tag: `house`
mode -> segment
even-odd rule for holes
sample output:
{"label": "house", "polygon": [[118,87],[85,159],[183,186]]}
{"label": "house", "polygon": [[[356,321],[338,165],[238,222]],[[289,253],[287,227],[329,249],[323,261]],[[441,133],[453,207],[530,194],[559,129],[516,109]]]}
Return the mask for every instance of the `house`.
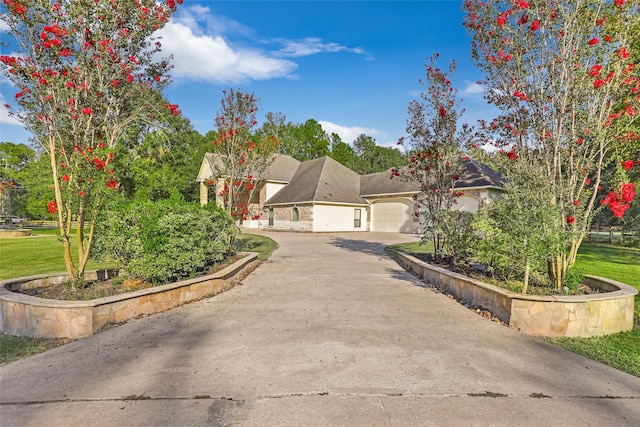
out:
{"label": "house", "polygon": [[[418,203],[413,200],[418,191],[417,185],[397,179],[391,179],[391,171],[360,175],[329,157],[323,157],[304,162],[285,155],[277,155],[269,167],[250,206],[260,214],[260,218],[243,222],[243,227],[280,230],[316,232],[371,231],[418,233],[421,229]],[[464,161],[465,172],[455,186],[464,194],[458,200],[455,209],[473,212],[499,195],[502,190],[502,178],[499,173],[473,159],[469,158]],[[201,204],[206,204],[212,194],[218,194],[222,180],[216,176],[216,154],[206,153],[197,179],[200,183]]]}

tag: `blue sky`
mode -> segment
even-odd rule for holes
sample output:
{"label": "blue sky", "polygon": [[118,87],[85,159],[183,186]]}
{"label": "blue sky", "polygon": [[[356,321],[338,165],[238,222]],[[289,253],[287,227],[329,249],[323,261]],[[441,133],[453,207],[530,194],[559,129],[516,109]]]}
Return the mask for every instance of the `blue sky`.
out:
{"label": "blue sky", "polygon": [[[452,80],[467,110],[462,120],[472,124],[479,118],[491,118],[494,110],[485,103],[477,82],[482,76],[470,63],[470,40],[462,26],[461,1],[206,1],[186,0],[162,32],[163,51],[174,55],[173,83],[165,93],[170,102],[179,104],[184,116],[190,119],[195,129],[204,134],[214,128],[214,118],[219,108],[223,89],[235,88],[254,93],[259,99],[259,120],[268,112],[282,112],[290,122],[302,123],[309,119],[319,120],[326,132],[339,134],[344,142],[351,143],[360,132],[372,136],[380,145],[393,146],[405,132],[408,102],[419,97],[421,87],[417,80],[424,76],[425,59],[436,52],[440,53],[439,65],[445,68],[451,59],[458,61],[458,68]],[[27,142],[29,135],[7,115],[4,107],[0,107],[1,141]],[[0,82],[0,105],[12,100],[16,92],[4,78]],[[2,42],[10,40],[5,27],[0,23]],[[3,54],[10,52],[12,48],[2,47]]]}

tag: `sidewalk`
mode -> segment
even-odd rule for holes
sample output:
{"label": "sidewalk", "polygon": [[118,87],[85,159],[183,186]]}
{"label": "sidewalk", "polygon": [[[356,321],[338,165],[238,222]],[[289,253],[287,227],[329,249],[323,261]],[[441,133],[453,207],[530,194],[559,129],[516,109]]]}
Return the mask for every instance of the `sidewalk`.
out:
{"label": "sidewalk", "polygon": [[636,426],[640,424],[640,379],[526,336],[484,318],[422,284],[383,254],[383,245],[411,240],[412,236],[381,233],[322,234],[264,233],[278,242],[281,247],[238,286],[218,296],[135,321],[0,368],[0,424],[4,426],[370,426]]}

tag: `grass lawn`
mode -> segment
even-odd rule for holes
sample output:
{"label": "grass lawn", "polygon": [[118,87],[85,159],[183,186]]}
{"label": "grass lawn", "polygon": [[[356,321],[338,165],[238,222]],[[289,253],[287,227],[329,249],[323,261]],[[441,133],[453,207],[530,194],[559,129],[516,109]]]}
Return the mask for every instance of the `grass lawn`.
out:
{"label": "grass lawn", "polygon": [[[62,244],[57,240],[56,230],[33,230],[37,237],[4,239],[0,239],[0,280],[5,279],[46,273],[65,272],[65,267],[63,257]],[[16,337],[0,333],[0,366],[14,361],[40,353],[69,342],[69,340]],[[239,251],[259,252],[258,259],[263,261],[278,247],[277,243],[268,237],[249,234],[239,234],[236,239],[235,248]],[[89,262],[87,270],[102,268],[114,267],[114,263],[101,263]]]}
{"label": "grass lawn", "polygon": [[[63,247],[57,236],[57,230],[33,230],[33,237],[0,239],[0,280],[11,278],[40,274],[62,272],[66,272],[63,256]],[[115,267],[115,263],[99,263],[89,260],[87,270]],[[77,262],[77,251],[73,237],[72,240],[72,255]]]}
{"label": "grass lawn", "polygon": [[67,339],[52,339],[34,338],[16,337],[0,333],[0,366],[25,358],[44,352],[69,342]]}
{"label": "grass lawn", "polygon": [[[633,330],[601,337],[589,338],[571,338],[545,339],[547,341],[560,346],[568,350],[585,356],[636,376],[640,377],[640,294],[635,296],[635,326]],[[587,242],[582,244],[577,258],[576,267],[584,273],[608,278],[619,281],[636,288],[640,291],[640,249],[622,247],[605,244]],[[416,242],[387,246],[386,253],[394,258],[399,251],[419,253],[425,253],[432,252],[430,245],[420,245]]]}
{"label": "grass lawn", "polygon": [[257,252],[259,261],[267,258],[272,252],[278,248],[277,242],[267,237],[253,234],[239,234],[236,238],[235,245],[234,245],[237,251],[252,252]]}
{"label": "grass lawn", "polygon": [[[587,338],[571,338],[549,339],[548,341],[558,345],[566,349],[580,354],[636,376],[640,377],[640,294],[635,296],[635,328],[630,331],[601,337]],[[634,287],[640,291],[640,249],[628,248],[604,244],[588,243],[582,243],[575,266],[585,273],[604,277],[619,281]]]}

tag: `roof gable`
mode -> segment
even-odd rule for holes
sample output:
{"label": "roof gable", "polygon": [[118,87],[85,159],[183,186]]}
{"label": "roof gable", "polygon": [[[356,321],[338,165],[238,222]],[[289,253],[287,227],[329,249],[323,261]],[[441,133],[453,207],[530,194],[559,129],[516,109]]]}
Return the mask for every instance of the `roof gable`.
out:
{"label": "roof gable", "polygon": [[472,158],[468,157],[463,160],[463,164],[465,171],[462,175],[460,180],[456,182],[455,187],[461,189],[468,188],[487,187],[502,188],[504,179],[501,174],[488,166]]}
{"label": "roof gable", "polygon": [[[270,181],[290,182],[298,168],[301,162],[291,156],[280,154],[275,154],[272,161],[267,168],[262,179]],[[209,152],[205,154],[202,166],[198,175],[198,181],[213,178],[216,173],[223,168],[219,154]]]}
{"label": "roof gable", "polygon": [[325,156],[320,158],[301,163],[290,183],[264,203],[267,205],[312,202],[327,202],[336,203],[367,204],[366,200],[360,197],[360,175],[329,157]]}
{"label": "roof gable", "polygon": [[396,177],[392,177],[391,169],[387,170],[387,171],[369,174],[361,176],[360,181],[360,195],[365,196],[391,194],[414,193],[419,191],[419,186],[414,183],[404,181]]}
{"label": "roof gable", "polygon": [[290,182],[293,178],[301,163],[300,161],[290,156],[281,154],[276,154],[273,160],[267,169],[265,173],[264,179],[270,181]]}

